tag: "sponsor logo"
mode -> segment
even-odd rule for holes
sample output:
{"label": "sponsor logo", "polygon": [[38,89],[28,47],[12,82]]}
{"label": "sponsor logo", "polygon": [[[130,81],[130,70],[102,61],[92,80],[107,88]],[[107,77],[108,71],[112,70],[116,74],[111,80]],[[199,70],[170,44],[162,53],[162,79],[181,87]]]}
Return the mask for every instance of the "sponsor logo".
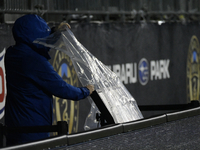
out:
{"label": "sponsor logo", "polygon": [[146,85],[148,83],[149,77],[149,66],[148,61],[144,58],[142,59],[141,59],[138,65],[138,73],[139,81],[142,85]]}
{"label": "sponsor logo", "polygon": [[[56,124],[57,121],[67,121],[68,123],[69,134],[72,133],[74,133],[78,131],[78,127],[79,111],[79,102],[65,99],[57,98],[59,97],[54,97],[54,110],[53,108],[54,114],[54,123],[52,124]],[[65,54],[60,51],[57,51],[54,58],[53,65],[54,69],[63,79],[65,81],[69,84],[78,87],[79,85],[78,78],[72,63],[69,57]]]}
{"label": "sponsor logo", "polygon": [[5,75],[4,62],[5,48],[4,49],[0,54],[0,119],[2,119],[4,115],[5,104],[6,90]]}
{"label": "sponsor logo", "polygon": [[169,69],[170,60],[168,59],[163,59],[161,60],[153,60],[150,62],[151,70],[150,68],[151,72],[151,80],[159,80],[166,79],[170,78]]}
{"label": "sponsor logo", "polygon": [[187,92],[187,100],[190,101],[195,100],[199,100],[200,95],[199,91],[200,85],[200,52],[200,47],[199,42],[196,36],[192,36],[189,47],[187,59]]}
{"label": "sponsor logo", "polygon": [[146,58],[142,58],[139,62],[138,65],[138,67],[136,62],[132,63],[120,64],[115,64],[112,66],[107,66],[112,70],[116,73],[116,74],[124,84],[133,84],[138,82],[142,85],[144,86],[145,85],[150,81],[158,80],[169,79],[170,77],[169,69],[170,61],[169,59],[153,60],[152,60],[149,62]]}

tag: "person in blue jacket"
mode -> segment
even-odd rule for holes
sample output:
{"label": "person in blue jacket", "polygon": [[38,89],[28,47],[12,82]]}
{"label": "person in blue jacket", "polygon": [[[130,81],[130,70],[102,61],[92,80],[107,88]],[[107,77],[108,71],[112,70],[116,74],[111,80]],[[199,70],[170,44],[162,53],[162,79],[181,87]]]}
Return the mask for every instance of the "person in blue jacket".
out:
{"label": "person in blue jacket", "polygon": [[[25,15],[16,20],[12,30],[14,38],[16,42],[14,46],[10,46],[6,51],[5,58],[6,82],[7,82],[7,93],[5,109],[5,125],[8,127],[31,126],[41,126],[52,125],[53,115],[53,100],[52,95],[65,99],[76,100],[84,99],[92,93],[94,89],[94,85],[89,85],[86,87],[75,87],[66,83],[54,70],[52,66],[49,62],[50,57],[48,53],[49,48],[43,46],[32,42],[37,38],[43,38],[51,34],[51,29],[47,24],[42,18],[38,16],[33,14],[28,14],[30,15]],[[6,136],[7,146],[11,145],[24,143],[37,140],[43,139],[49,137],[49,133],[23,133],[19,134],[9,134]]]}

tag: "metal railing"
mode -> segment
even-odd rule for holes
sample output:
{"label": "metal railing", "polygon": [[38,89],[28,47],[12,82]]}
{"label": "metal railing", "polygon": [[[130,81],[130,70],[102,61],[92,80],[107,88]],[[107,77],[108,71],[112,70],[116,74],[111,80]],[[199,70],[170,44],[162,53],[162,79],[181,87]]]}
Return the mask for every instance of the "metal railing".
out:
{"label": "metal railing", "polygon": [[[0,13],[5,14],[14,14],[39,13],[47,15],[47,19],[54,20],[58,16],[52,18],[52,14],[58,15],[62,16],[66,16],[74,14],[83,15],[87,16],[92,15],[93,19],[100,20],[108,20],[113,16],[115,15],[114,19],[126,21],[124,20],[130,19],[134,20],[136,19],[140,20],[145,18],[147,20],[165,20],[166,18],[170,19],[172,15],[175,19],[179,20],[180,19],[179,15],[183,15],[186,16],[185,19],[189,19],[197,17],[196,20],[200,20],[199,18],[200,14],[200,0],[75,0],[77,1],[71,0],[0,0]],[[73,17],[69,17],[67,18],[73,19]],[[48,14],[51,14],[49,18]],[[183,18],[183,16],[180,17]]]}
{"label": "metal railing", "polygon": [[183,11],[188,12],[190,11],[195,12],[199,12],[200,10],[200,1],[198,0],[145,0],[94,0],[75,0],[77,1],[71,0],[2,0],[0,3],[0,8],[6,10],[34,10],[35,5],[43,5],[45,10],[66,10],[75,11],[73,10],[80,11],[104,11],[108,10],[113,11],[129,11],[136,10],[136,11],[140,10],[144,8],[148,10],[149,11]]}

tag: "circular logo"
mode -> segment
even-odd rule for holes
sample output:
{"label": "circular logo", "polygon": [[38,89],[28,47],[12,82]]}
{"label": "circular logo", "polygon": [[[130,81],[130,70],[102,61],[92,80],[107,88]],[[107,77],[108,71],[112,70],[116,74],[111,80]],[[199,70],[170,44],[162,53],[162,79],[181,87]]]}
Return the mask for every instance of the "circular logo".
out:
{"label": "circular logo", "polygon": [[[58,120],[59,121],[66,121],[68,122],[68,126],[69,134],[72,133],[74,133],[78,131],[78,127],[79,111],[79,102],[65,99],[57,98],[59,97],[54,97],[54,107],[53,111],[54,115],[54,120],[53,124],[56,124]],[[60,51],[57,51],[55,55],[55,57],[53,63],[54,70],[61,76],[63,80],[67,82],[69,84],[78,87],[79,85],[78,78],[72,63],[69,57],[65,54]]]}
{"label": "circular logo", "polygon": [[146,85],[148,83],[149,77],[149,66],[148,61],[144,58],[142,58],[139,63],[138,66],[138,71],[139,69],[138,73],[139,81],[142,85]]}
{"label": "circular logo", "polygon": [[199,100],[200,96],[199,90],[200,88],[200,63],[200,49],[199,42],[196,36],[192,36],[189,47],[187,59],[187,92],[187,100],[190,101],[195,100]]}

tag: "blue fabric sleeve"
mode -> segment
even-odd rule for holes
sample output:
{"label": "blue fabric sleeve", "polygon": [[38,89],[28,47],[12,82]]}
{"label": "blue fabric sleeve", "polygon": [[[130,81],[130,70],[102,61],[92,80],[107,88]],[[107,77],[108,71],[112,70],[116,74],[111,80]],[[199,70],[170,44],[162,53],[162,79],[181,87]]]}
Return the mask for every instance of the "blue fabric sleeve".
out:
{"label": "blue fabric sleeve", "polygon": [[[33,66],[38,66],[33,69],[32,67],[32,73],[33,73],[32,77],[34,81],[38,83],[44,90],[48,92],[48,93],[61,98],[73,100],[78,100],[86,98],[90,93],[89,89],[88,89],[85,87],[75,87],[65,82],[58,74],[53,68],[51,64],[46,60],[47,61],[39,61],[39,64]],[[35,72],[34,70],[35,68]],[[37,75],[34,75],[35,74]]]}

